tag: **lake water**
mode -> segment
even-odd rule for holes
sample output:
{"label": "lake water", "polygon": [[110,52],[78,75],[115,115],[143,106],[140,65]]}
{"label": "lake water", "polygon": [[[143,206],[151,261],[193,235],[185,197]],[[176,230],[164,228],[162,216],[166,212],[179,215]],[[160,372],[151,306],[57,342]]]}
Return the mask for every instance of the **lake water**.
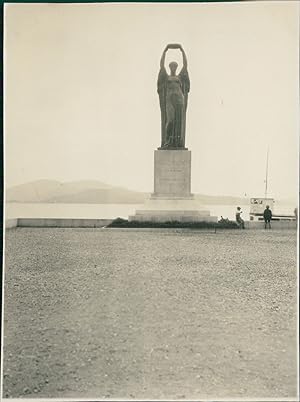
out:
{"label": "lake water", "polygon": [[[129,215],[134,214],[136,209],[142,209],[142,205],[132,204],[81,204],[45,203],[7,203],[5,206],[5,215],[6,219],[11,218],[67,218],[95,218],[112,219],[119,217],[127,219]],[[211,215],[227,218],[233,220],[235,219],[235,212],[237,205],[208,205],[205,209],[210,210]],[[294,206],[289,206],[285,205],[281,206],[277,203],[276,208],[276,213],[293,214]],[[243,214],[242,215],[245,220],[249,220],[249,216],[250,206],[246,205],[242,207]]]}

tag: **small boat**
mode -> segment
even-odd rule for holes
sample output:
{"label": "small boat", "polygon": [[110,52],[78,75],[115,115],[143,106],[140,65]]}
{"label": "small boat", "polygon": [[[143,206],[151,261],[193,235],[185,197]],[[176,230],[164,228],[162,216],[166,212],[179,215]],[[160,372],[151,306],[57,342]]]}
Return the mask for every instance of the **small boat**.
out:
{"label": "small boat", "polygon": [[268,188],[268,172],[269,152],[269,148],[267,151],[266,165],[265,188],[265,197],[259,198],[261,197],[251,198],[250,201],[250,211],[249,215],[250,217],[250,221],[264,221],[263,214],[267,204],[272,212],[272,221],[297,221],[296,214],[297,213],[291,214],[275,213],[274,209],[274,205],[275,201],[274,198],[267,198]]}
{"label": "small boat", "polygon": [[263,214],[266,207],[268,205],[272,212],[272,221],[295,221],[296,219],[296,215],[294,214],[290,214],[276,213],[276,211],[274,211],[274,207],[275,201],[273,198],[261,197],[263,198],[257,197],[255,198],[251,198],[250,201],[250,211],[249,215],[250,217],[250,221],[264,221],[264,219]]}

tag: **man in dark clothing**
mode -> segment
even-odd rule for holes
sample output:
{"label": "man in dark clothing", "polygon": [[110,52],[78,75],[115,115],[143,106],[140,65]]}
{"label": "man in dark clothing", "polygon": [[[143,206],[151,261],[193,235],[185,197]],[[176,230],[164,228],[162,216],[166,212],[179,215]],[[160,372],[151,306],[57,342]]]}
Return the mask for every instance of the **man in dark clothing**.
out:
{"label": "man in dark clothing", "polygon": [[268,205],[267,205],[265,210],[264,211],[263,215],[265,223],[265,228],[266,230],[268,226],[269,229],[271,229],[270,220],[271,222],[272,216],[272,211],[270,210]]}

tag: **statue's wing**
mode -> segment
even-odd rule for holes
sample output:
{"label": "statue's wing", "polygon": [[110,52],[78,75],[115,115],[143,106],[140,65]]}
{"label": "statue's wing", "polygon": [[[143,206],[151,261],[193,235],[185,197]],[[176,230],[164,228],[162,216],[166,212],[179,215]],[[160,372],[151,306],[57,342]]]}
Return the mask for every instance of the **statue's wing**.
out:
{"label": "statue's wing", "polygon": [[189,75],[187,69],[183,67],[181,71],[178,76],[179,76],[180,80],[181,80],[183,93],[186,94],[190,91],[190,82]]}
{"label": "statue's wing", "polygon": [[188,94],[190,90],[190,81],[188,72],[186,67],[184,66],[179,74],[179,78],[181,82],[182,91],[184,96],[184,100],[185,112],[183,113],[182,122],[182,139],[181,137],[182,144],[184,147],[185,141],[186,119],[186,113],[188,101]]}
{"label": "statue's wing", "polygon": [[166,71],[165,67],[164,67],[160,69],[157,82],[157,90],[159,94],[164,90],[165,86],[168,76],[167,72]]}
{"label": "statue's wing", "polygon": [[178,76],[180,79],[184,96],[185,102],[185,107],[187,107],[188,94],[190,90],[190,81],[188,72],[186,68],[184,66]]}
{"label": "statue's wing", "polygon": [[[161,68],[158,76],[157,87],[157,91],[159,95],[161,111],[162,111],[163,115],[165,115],[166,101],[166,86],[168,75],[165,68]],[[164,110],[164,114],[163,112]]]}
{"label": "statue's wing", "polygon": [[157,91],[159,95],[160,106],[161,112],[161,128],[162,142],[162,146],[165,144],[166,140],[166,134],[165,130],[166,122],[166,87],[168,76],[168,75],[164,66],[163,68],[161,68],[158,76],[157,87]]}

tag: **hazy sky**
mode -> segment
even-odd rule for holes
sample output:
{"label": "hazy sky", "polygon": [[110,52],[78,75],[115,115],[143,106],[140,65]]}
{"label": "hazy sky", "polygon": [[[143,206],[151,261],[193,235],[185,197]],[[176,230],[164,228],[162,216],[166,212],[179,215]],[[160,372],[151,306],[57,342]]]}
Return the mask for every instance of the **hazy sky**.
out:
{"label": "hazy sky", "polygon": [[[192,191],[196,193],[263,196],[267,147],[270,147],[269,168],[269,195],[280,198],[296,196],[298,189],[298,131],[299,127],[298,66],[299,2],[279,1],[231,3],[165,4],[5,4],[5,105],[6,185],[10,186],[38,179],[51,179],[63,181],[90,179],[144,191],[153,191],[153,152],[160,144],[160,112],[156,84],[161,54],[167,43],[181,43],[187,54],[191,87],[187,116],[186,144],[192,152]],[[178,59],[180,53],[173,51],[167,54],[169,62],[172,55]]]}

